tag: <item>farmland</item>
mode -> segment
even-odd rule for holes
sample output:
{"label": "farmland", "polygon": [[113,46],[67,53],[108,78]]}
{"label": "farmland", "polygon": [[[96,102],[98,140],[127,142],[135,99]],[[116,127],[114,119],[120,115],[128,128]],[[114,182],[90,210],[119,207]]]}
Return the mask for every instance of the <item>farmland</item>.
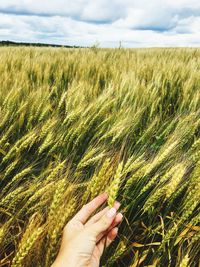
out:
{"label": "farmland", "polygon": [[51,265],[58,251],[63,227],[82,206],[100,193],[106,191],[110,193],[109,204],[116,199],[121,202],[121,210],[124,216],[117,238],[106,252],[102,260],[102,266],[110,267],[167,266],[177,267],[198,266],[200,249],[200,50],[191,48],[111,49],[87,48],[83,49],[20,47],[0,47],[0,217],[0,266],[25,267],[47,267]]}

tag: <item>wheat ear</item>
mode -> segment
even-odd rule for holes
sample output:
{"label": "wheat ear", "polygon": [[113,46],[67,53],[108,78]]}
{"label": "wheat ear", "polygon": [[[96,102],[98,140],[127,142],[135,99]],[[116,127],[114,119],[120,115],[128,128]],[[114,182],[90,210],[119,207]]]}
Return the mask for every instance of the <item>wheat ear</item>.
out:
{"label": "wheat ear", "polygon": [[120,162],[117,168],[116,173],[113,180],[110,185],[107,192],[108,192],[109,195],[108,200],[108,204],[111,208],[112,207],[116,199],[120,186],[121,179],[123,166],[123,162]]}

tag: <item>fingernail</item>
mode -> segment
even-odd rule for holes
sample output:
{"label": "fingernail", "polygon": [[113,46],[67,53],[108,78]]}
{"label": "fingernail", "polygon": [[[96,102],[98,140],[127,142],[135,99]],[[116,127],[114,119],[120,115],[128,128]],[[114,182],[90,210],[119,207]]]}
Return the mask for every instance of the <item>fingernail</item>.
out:
{"label": "fingernail", "polygon": [[118,227],[113,228],[115,229],[116,234],[118,234]]}
{"label": "fingernail", "polygon": [[107,216],[109,218],[111,218],[115,216],[116,214],[116,209],[112,207],[109,211],[108,209]]}
{"label": "fingernail", "polygon": [[115,201],[115,206],[116,204],[119,208],[121,205],[121,203],[117,201]]}
{"label": "fingernail", "polygon": [[123,214],[121,213],[119,213],[121,218],[120,219],[122,222],[123,218]]}

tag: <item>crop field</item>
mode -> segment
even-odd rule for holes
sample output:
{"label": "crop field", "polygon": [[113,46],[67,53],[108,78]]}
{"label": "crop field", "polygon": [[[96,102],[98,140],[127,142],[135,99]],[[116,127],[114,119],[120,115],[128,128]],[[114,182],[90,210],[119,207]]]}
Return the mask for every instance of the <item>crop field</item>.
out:
{"label": "crop field", "polygon": [[105,191],[109,193],[109,206],[116,200],[121,201],[121,211],[124,216],[117,238],[106,251],[102,260],[102,267],[137,267],[141,266],[158,267],[198,267],[200,255],[200,49],[184,48],[120,49],[100,49],[95,47],[82,49],[20,47],[16,48],[0,47],[0,267],[50,267],[58,252],[63,228],[69,220],[81,207],[100,193]]}

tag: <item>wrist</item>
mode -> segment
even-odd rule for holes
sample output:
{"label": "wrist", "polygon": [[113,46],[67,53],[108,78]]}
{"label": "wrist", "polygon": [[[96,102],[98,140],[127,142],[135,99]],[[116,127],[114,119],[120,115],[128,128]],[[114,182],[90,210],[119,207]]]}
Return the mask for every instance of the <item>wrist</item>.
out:
{"label": "wrist", "polygon": [[72,263],[65,259],[58,256],[55,260],[53,264],[52,263],[51,267],[74,267],[74,265]]}
{"label": "wrist", "polygon": [[53,267],[74,267],[72,264],[65,262],[60,261],[56,261],[50,266]]}
{"label": "wrist", "polygon": [[82,264],[81,260],[78,260],[78,258],[72,256],[73,254],[71,256],[63,255],[58,255],[54,262],[51,266],[52,267],[81,267],[86,266],[88,265]]}
{"label": "wrist", "polygon": [[79,259],[78,258],[76,259],[77,258],[71,259],[70,257],[70,260],[63,257],[58,256],[54,262],[51,266],[52,267],[84,267],[89,265],[80,260],[82,259],[77,260]]}

